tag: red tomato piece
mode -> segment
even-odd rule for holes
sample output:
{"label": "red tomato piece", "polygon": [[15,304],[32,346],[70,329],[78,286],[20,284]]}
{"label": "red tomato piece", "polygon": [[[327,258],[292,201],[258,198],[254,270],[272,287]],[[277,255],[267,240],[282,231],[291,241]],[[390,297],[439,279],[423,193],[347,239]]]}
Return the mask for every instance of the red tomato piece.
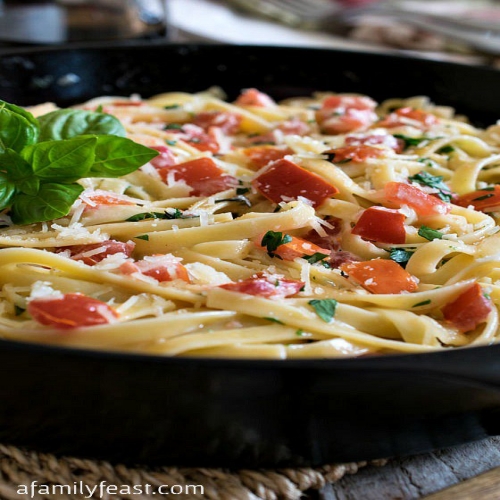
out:
{"label": "red tomato piece", "polygon": [[493,309],[491,301],[485,297],[484,293],[479,283],[475,283],[453,301],[442,308],[442,312],[445,319],[448,322],[455,328],[462,332],[466,332],[474,330],[480,324],[487,320],[488,316]]}
{"label": "red tomato piece", "polygon": [[405,223],[405,215],[396,210],[387,209],[382,207],[371,207],[363,211],[351,233],[357,235],[366,240],[382,243],[397,244],[404,244],[406,239]]}
{"label": "red tomato piece", "polygon": [[297,118],[292,118],[281,123],[275,128],[281,131],[285,135],[298,135],[303,136],[311,132],[311,127],[307,124]]}
{"label": "red tomato piece", "polygon": [[193,123],[208,132],[213,127],[221,129],[225,134],[232,135],[238,132],[241,124],[242,118],[241,116],[234,113],[219,111],[206,111],[198,114],[193,118]]}
{"label": "red tomato piece", "polygon": [[[278,256],[287,261],[292,261],[296,258],[314,255],[315,253],[319,253],[327,255],[330,255],[331,250],[320,247],[311,242],[301,238],[292,236],[292,240],[289,242],[278,246],[276,250],[273,251],[273,254]],[[265,250],[267,248],[262,245],[262,240],[265,235],[261,235],[255,242],[258,247]]]}
{"label": "red tomato piece", "polygon": [[273,275],[268,275],[264,273],[258,273],[252,277],[235,283],[231,283],[220,285],[220,288],[241,293],[258,296],[266,298],[283,298],[297,294],[304,286],[304,282],[284,278]]}
{"label": "red tomato piece", "polygon": [[343,111],[328,109],[319,109],[315,114],[316,120],[320,126],[321,131],[326,134],[334,135],[363,130],[372,125],[377,119],[377,115],[370,109],[364,109],[348,108]]}
{"label": "red tomato piece", "polygon": [[181,259],[169,254],[164,255],[156,255],[134,262],[127,262],[120,266],[120,271],[124,274],[129,275],[138,272],[142,274],[153,278],[160,282],[172,281],[178,279],[188,282],[190,282],[189,274],[186,267],[181,264]]}
{"label": "red tomato piece", "polygon": [[159,152],[159,154],[149,162],[157,169],[160,169],[171,166],[176,164],[176,159],[174,155],[170,149],[165,146],[153,146],[150,148]]}
{"label": "red tomato piece", "polygon": [[242,151],[251,161],[250,167],[255,170],[259,170],[271,162],[285,157],[283,156],[294,154],[293,150],[287,147],[267,145],[263,145],[261,146],[255,146],[247,148]]}
{"label": "red tomato piece", "polygon": [[209,196],[237,185],[237,181],[234,177],[227,174],[217,166],[213,159],[205,157],[197,159],[175,165],[169,168],[161,169],[159,172],[163,180],[167,182],[169,173],[172,172],[176,181],[183,180],[186,184],[192,188],[191,196]]}
{"label": "red tomato piece", "polygon": [[410,124],[426,128],[438,123],[439,119],[435,115],[421,110],[408,107],[404,107],[396,110],[377,123],[377,126],[391,128]]}
{"label": "red tomato piece", "polygon": [[79,293],[70,293],[64,295],[60,298],[40,298],[32,300],[28,303],[27,309],[32,318],[39,323],[59,329],[71,329],[80,327],[101,325],[113,322],[119,315],[106,303]]}
{"label": "red tomato piece", "polygon": [[339,268],[345,273],[354,281],[370,292],[378,294],[398,294],[404,292],[414,292],[418,287],[416,278],[411,275],[397,263],[391,260],[381,259],[375,259],[368,261],[354,262],[343,264]]}
{"label": "red tomato piece", "polygon": [[348,146],[353,146],[368,145],[366,146],[381,145],[393,149],[396,153],[400,153],[404,150],[405,144],[403,140],[397,138],[392,135],[388,134],[383,135],[381,134],[373,134],[361,137],[357,136],[349,136],[345,138],[345,144]]}
{"label": "red tomato piece", "polygon": [[307,198],[315,207],[320,205],[328,198],[339,191],[337,188],[328,183],[319,176],[306,170],[285,158],[272,163],[252,181],[252,186],[264,196],[274,203],[279,203],[283,201],[295,200],[299,197]]}
{"label": "red tomato piece", "polygon": [[135,243],[131,241],[125,243],[114,240],[108,240],[99,243],[62,247],[56,252],[58,253],[62,251],[69,250],[71,259],[78,261],[81,261],[87,265],[92,266],[105,259],[107,256],[122,253],[129,257],[132,253],[135,247]]}
{"label": "red tomato piece", "polygon": [[322,109],[335,109],[342,108],[347,109],[349,108],[361,110],[372,110],[376,108],[377,103],[372,99],[366,96],[358,96],[338,95],[327,97],[322,103]]}
{"label": "red tomato piece", "polygon": [[254,88],[249,88],[242,91],[242,92],[238,97],[235,102],[236,105],[243,106],[272,107],[273,107],[277,104],[270,96]]}
{"label": "red tomato piece", "polygon": [[426,193],[419,187],[404,183],[396,182],[388,182],[384,188],[384,193],[386,200],[390,203],[398,206],[407,205],[416,211],[417,214],[421,216],[443,215],[449,213],[451,209],[450,205],[436,197]]}
{"label": "red tomato piece", "polygon": [[379,158],[385,156],[386,152],[381,148],[364,145],[353,145],[347,146],[324,151],[322,154],[327,154],[330,162],[337,163],[351,161],[355,163],[363,162],[370,158]]}
{"label": "red tomato piece", "polygon": [[98,190],[91,193],[86,193],[81,197],[84,202],[88,205],[86,209],[96,208],[101,205],[136,205],[134,203],[123,196],[112,192]]}
{"label": "red tomato piece", "polygon": [[491,211],[496,211],[500,206],[500,185],[495,185],[494,187],[476,191],[459,196],[454,201],[455,204],[464,207],[473,206],[475,210],[486,212]]}
{"label": "red tomato piece", "polygon": [[208,151],[216,154],[219,150],[219,145],[216,139],[211,135],[207,133],[200,126],[188,123],[179,128],[172,128],[168,129],[168,132],[176,135],[180,139],[201,151]]}

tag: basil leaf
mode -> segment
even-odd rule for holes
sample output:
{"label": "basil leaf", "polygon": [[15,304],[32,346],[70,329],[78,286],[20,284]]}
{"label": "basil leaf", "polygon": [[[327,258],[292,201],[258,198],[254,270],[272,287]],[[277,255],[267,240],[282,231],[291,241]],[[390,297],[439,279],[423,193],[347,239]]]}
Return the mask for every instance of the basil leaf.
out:
{"label": "basil leaf", "polygon": [[0,210],[2,210],[9,206],[12,198],[15,192],[15,186],[5,173],[0,172]]}
{"label": "basil leaf", "polygon": [[[126,221],[131,222],[135,222],[144,220],[149,219],[166,219],[168,220],[179,219],[196,218],[197,216],[184,215],[182,211],[176,208],[174,209],[168,209],[164,212],[147,212],[136,214],[126,219]],[[173,210],[173,212],[169,212],[169,210]]]}
{"label": "basil leaf", "polygon": [[40,141],[69,139],[82,135],[112,135],[124,137],[126,133],[125,129],[119,120],[111,115],[102,113],[83,110],[62,109],[51,112],[38,118],[41,128]]}
{"label": "basil leaf", "polygon": [[93,136],[85,136],[81,137],[59,141],[55,140],[42,142],[28,147],[23,150],[21,154],[26,161],[32,165],[33,172],[41,179],[62,182],[73,182],[88,175],[90,168],[94,162],[96,142],[97,138]]}
{"label": "basil leaf", "polygon": [[435,176],[428,173],[424,171],[422,171],[412,176],[408,177],[409,181],[420,183],[418,184],[428,186],[439,190],[437,194],[440,199],[447,202],[450,202],[452,198],[452,194],[450,189],[443,181],[443,176]]}
{"label": "basil leaf", "polygon": [[280,232],[268,231],[263,237],[261,241],[261,245],[266,247],[269,256],[274,257],[274,251],[281,245],[288,243],[292,241],[292,237],[288,235],[284,235]]}
{"label": "basil leaf", "polygon": [[315,299],[308,302],[314,309],[317,315],[324,321],[328,323],[332,320],[335,315],[336,307],[338,303],[335,299]]}
{"label": "basil leaf", "polygon": [[418,231],[418,235],[430,241],[434,240],[435,239],[442,239],[443,235],[440,231],[430,228],[424,225],[420,227]]}
{"label": "basil leaf", "polygon": [[22,194],[16,195],[12,204],[11,215],[12,221],[16,224],[28,224],[56,219],[64,216],[68,214],[73,204],[83,190],[83,187],[78,184],[67,184],[48,183],[41,184],[37,195],[33,196]]}
{"label": "basil leaf", "polygon": [[25,146],[33,144],[37,141],[39,134],[39,125],[35,118],[28,112],[16,106],[0,100],[0,152],[10,149],[17,151],[21,151]]}
{"label": "basil leaf", "polygon": [[18,153],[13,150],[9,149],[4,153],[0,155],[0,165],[10,183],[15,186],[16,189],[26,194],[34,195],[37,193],[39,186],[39,179],[35,176],[31,167]]}
{"label": "basil leaf", "polygon": [[95,149],[95,160],[86,176],[93,177],[119,177],[133,172],[159,154],[159,152],[137,143],[129,139],[121,137],[101,135],[97,137],[97,143]]}

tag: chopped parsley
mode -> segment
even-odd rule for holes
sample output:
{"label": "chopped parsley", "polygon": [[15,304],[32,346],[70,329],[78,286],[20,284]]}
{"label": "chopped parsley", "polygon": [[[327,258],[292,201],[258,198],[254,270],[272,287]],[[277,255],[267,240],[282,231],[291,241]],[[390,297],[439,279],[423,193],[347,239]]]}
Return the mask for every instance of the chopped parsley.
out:
{"label": "chopped parsley", "polygon": [[444,234],[439,231],[431,228],[424,225],[420,227],[418,231],[418,235],[430,241],[431,241],[435,239],[442,239],[443,235]]}
{"label": "chopped parsley", "polygon": [[446,202],[451,202],[452,194],[449,188],[443,181],[443,176],[435,176],[424,171],[422,171],[410,177],[409,176],[408,180],[419,183],[420,185],[424,185],[438,190],[437,195],[440,199]]}
{"label": "chopped parsley", "polygon": [[162,212],[150,212],[140,213],[130,217],[125,221],[129,222],[134,222],[141,221],[147,219],[174,219],[193,218],[193,216],[185,216],[181,210],[175,208],[173,213],[168,211]]}
{"label": "chopped parsley", "polygon": [[444,146],[438,150],[437,149],[437,153],[442,154],[446,154],[451,153],[455,151],[455,148],[450,145],[445,145],[447,146]]}
{"label": "chopped parsley", "polygon": [[406,150],[409,147],[415,146],[419,146],[423,141],[428,141],[429,139],[425,137],[412,137],[401,134],[394,134],[393,136],[398,139],[400,139],[404,141]]}
{"label": "chopped parsley", "polygon": [[324,321],[328,323],[332,320],[335,315],[336,309],[338,302],[334,299],[315,299],[308,302],[315,311],[318,316]]}
{"label": "chopped parsley", "polygon": [[431,300],[429,299],[415,304],[411,307],[413,308],[428,305],[431,303]]}
{"label": "chopped parsley", "polygon": [[265,317],[262,319],[272,322],[276,323],[282,325],[286,324],[276,318],[270,317]]}
{"label": "chopped parsley", "polygon": [[181,107],[179,104],[170,104],[172,105],[168,105],[164,106],[164,109],[168,110],[171,109],[177,109]]}
{"label": "chopped parsley", "polygon": [[314,264],[321,261],[326,258],[330,256],[329,255],[318,252],[315,253],[311,255],[303,255],[302,258],[311,264]]}
{"label": "chopped parsley", "polygon": [[274,257],[275,256],[274,252],[276,251],[278,247],[284,244],[292,242],[292,238],[290,235],[284,234],[280,232],[268,231],[263,237],[261,241],[261,245],[267,248],[267,252],[270,257]]}
{"label": "chopped parsley", "polygon": [[402,248],[393,248],[389,250],[390,252],[390,259],[398,263],[404,268],[413,254],[415,252],[413,251],[406,250]]}
{"label": "chopped parsley", "polygon": [[165,125],[164,130],[182,130],[182,125],[177,123],[170,123]]}
{"label": "chopped parsley", "polygon": [[303,329],[298,329],[297,331],[296,329],[295,335],[299,336],[299,337],[303,336],[305,332],[304,331]]}
{"label": "chopped parsley", "polygon": [[139,239],[146,241],[149,241],[149,236],[148,234],[144,234],[144,235],[137,236],[134,238]]}

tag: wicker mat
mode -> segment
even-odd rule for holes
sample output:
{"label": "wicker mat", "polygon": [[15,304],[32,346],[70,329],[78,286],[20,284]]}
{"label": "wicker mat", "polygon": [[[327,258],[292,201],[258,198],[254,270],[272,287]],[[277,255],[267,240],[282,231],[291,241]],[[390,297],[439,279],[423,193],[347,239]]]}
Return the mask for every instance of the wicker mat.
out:
{"label": "wicker mat", "polygon": [[[307,490],[318,490],[328,483],[337,481],[347,474],[354,474],[362,467],[366,466],[367,462],[328,465],[317,468],[309,468],[266,470],[240,470],[236,472],[221,469],[161,467],[149,468],[129,467],[122,465],[113,465],[107,462],[69,457],[57,458],[53,455],[24,450],[11,446],[0,445],[0,499],[5,500],[35,499],[80,500],[86,498],[112,500],[124,499],[135,500],[170,498],[224,500],[296,500]],[[162,487],[175,485],[170,494],[163,494]],[[385,460],[369,462],[374,465],[385,465]]]}

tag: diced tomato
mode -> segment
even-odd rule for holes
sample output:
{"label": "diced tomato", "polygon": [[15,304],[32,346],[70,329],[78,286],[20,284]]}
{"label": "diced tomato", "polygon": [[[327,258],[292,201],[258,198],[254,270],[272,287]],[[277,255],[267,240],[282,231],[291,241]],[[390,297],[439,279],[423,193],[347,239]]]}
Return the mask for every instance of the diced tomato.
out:
{"label": "diced tomato", "polygon": [[193,119],[193,123],[208,132],[213,127],[219,128],[226,134],[231,135],[237,133],[239,130],[242,119],[241,116],[234,113],[219,111],[208,111],[197,114]]}
{"label": "diced tomato", "polygon": [[373,134],[360,137],[358,136],[349,136],[345,138],[345,144],[348,146],[352,146],[369,145],[367,146],[380,145],[385,146],[392,149],[397,153],[401,153],[404,149],[406,143],[401,139],[399,139],[389,134]]}
{"label": "diced tomato", "polygon": [[479,283],[475,283],[453,301],[442,308],[442,312],[445,319],[448,322],[455,328],[462,332],[466,332],[474,330],[477,326],[485,321],[493,309],[491,300],[486,297]]}
{"label": "diced tomato", "polygon": [[216,139],[211,135],[207,133],[200,127],[196,125],[188,123],[179,128],[171,128],[167,129],[169,133],[175,134],[180,139],[201,151],[208,151],[216,154],[219,150],[219,145]]}
{"label": "diced tomato", "polygon": [[[273,252],[273,254],[278,256],[287,261],[292,261],[296,258],[313,255],[319,253],[326,255],[330,255],[331,251],[327,249],[318,246],[302,238],[291,236],[291,241],[280,245]],[[256,239],[256,245],[262,249],[266,249],[262,244],[263,235],[262,235]]]}
{"label": "diced tomato", "polygon": [[348,109],[348,108],[360,110],[374,110],[377,104],[374,100],[369,97],[365,96],[334,95],[326,98],[322,103],[322,109],[336,109],[341,108]]}
{"label": "diced tomato", "polygon": [[386,152],[381,148],[364,145],[352,145],[328,150],[323,152],[322,154],[326,154],[330,162],[337,163],[351,161],[355,163],[363,162],[370,158],[379,158],[385,156]]}
{"label": "diced tomato", "polygon": [[268,95],[254,88],[249,88],[242,91],[242,92],[238,97],[235,102],[236,105],[243,106],[271,107],[274,107],[276,104],[274,100]]}
{"label": "diced tomato", "polygon": [[284,156],[294,154],[293,150],[287,147],[267,145],[263,145],[259,146],[255,146],[247,148],[241,151],[251,160],[251,169],[258,170],[273,161],[284,158]]}
{"label": "diced tomato", "polygon": [[473,206],[475,210],[487,212],[492,211],[497,211],[500,206],[500,185],[497,184],[493,187],[479,190],[459,196],[454,201],[455,204],[464,207]]}
{"label": "diced tomato", "polygon": [[220,285],[220,288],[241,293],[268,298],[283,298],[297,294],[304,286],[304,283],[300,281],[284,278],[273,275],[268,275],[264,273],[258,273],[252,277],[235,283],[231,283]]}
{"label": "diced tomato", "polygon": [[154,255],[135,262],[127,262],[120,266],[121,273],[129,275],[138,272],[142,274],[153,278],[160,282],[172,281],[178,279],[188,282],[190,282],[189,274],[185,266],[181,264],[181,259],[169,254],[165,255]]}
{"label": "diced tomato", "polygon": [[418,287],[416,278],[411,275],[397,263],[391,260],[381,259],[373,259],[375,260],[347,263],[340,266],[341,271],[345,273],[354,281],[370,292],[378,294],[398,294],[404,292],[414,292]]}
{"label": "diced tomato", "polygon": [[98,243],[83,245],[77,245],[62,247],[57,250],[57,254],[62,251],[69,250],[71,259],[78,261],[81,261],[87,265],[92,266],[105,259],[107,256],[122,253],[129,257],[132,253],[135,247],[135,243],[129,241],[125,243],[114,240],[108,240]]}
{"label": "diced tomato", "polygon": [[113,322],[119,315],[106,303],[79,293],[70,293],[64,295],[60,298],[40,298],[31,300],[28,304],[27,310],[34,320],[44,325],[51,326],[58,329],[69,329],[88,326],[93,326],[105,324]]}
{"label": "diced tomato", "polygon": [[426,193],[419,187],[404,183],[396,182],[388,182],[384,188],[384,196],[389,203],[398,206],[407,205],[416,211],[417,214],[421,216],[443,215],[449,213],[451,209],[451,205],[436,197]]}
{"label": "diced tomato", "polygon": [[391,128],[410,124],[426,128],[438,123],[439,119],[435,115],[421,110],[408,107],[404,107],[396,110],[377,123],[377,126]]}
{"label": "diced tomato", "polygon": [[173,153],[168,147],[164,146],[153,146],[150,148],[159,152],[159,154],[149,162],[157,169],[161,169],[162,168],[169,167],[176,164],[176,159]]}
{"label": "diced tomato", "polygon": [[315,114],[318,123],[322,132],[326,134],[334,135],[347,133],[366,129],[377,120],[377,116],[371,109],[364,109],[348,108],[344,111],[328,109],[319,109]]}
{"label": "diced tomato", "polygon": [[382,207],[371,207],[363,211],[351,233],[357,235],[366,240],[382,243],[397,244],[404,244],[406,239],[405,223],[405,215],[396,210],[387,209]]}
{"label": "diced tomato", "polygon": [[161,169],[159,172],[163,180],[167,182],[169,173],[172,172],[176,181],[183,180],[186,184],[192,188],[191,196],[209,196],[237,185],[237,180],[232,176],[227,174],[217,166],[213,159],[207,157],[197,158],[197,159],[175,165],[169,168]]}
{"label": "diced tomato", "polygon": [[276,127],[278,131],[279,130],[285,135],[298,135],[303,136],[311,132],[311,127],[307,124],[297,118],[292,118],[281,123]]}
{"label": "diced tomato", "polygon": [[86,209],[96,208],[101,205],[136,205],[132,201],[121,195],[112,192],[108,192],[103,190],[97,190],[91,193],[85,193],[81,198],[87,205]]}
{"label": "diced tomato", "polygon": [[256,189],[264,196],[274,203],[279,203],[283,201],[296,200],[299,196],[310,200],[315,207],[320,205],[334,194],[338,192],[337,188],[328,183],[319,176],[309,171],[286,159],[282,159],[271,163],[265,170],[252,180],[252,186]]}

